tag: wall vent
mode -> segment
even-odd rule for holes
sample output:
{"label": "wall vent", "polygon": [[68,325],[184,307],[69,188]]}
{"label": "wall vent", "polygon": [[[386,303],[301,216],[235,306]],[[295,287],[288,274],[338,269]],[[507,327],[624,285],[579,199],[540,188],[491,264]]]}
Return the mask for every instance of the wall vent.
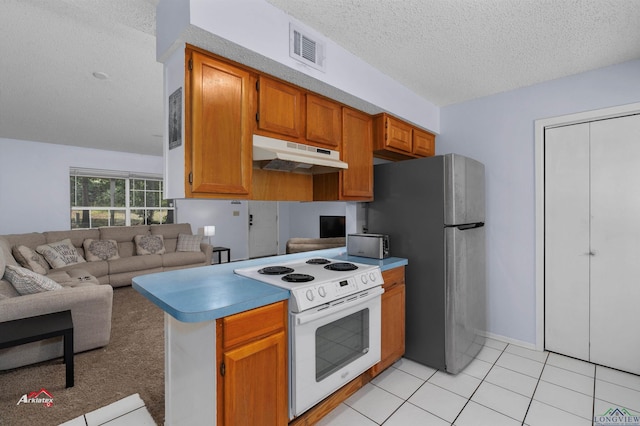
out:
{"label": "wall vent", "polygon": [[316,40],[307,33],[304,32],[292,23],[290,25],[290,56],[295,59],[305,64],[324,72],[325,70],[324,44],[320,41]]}

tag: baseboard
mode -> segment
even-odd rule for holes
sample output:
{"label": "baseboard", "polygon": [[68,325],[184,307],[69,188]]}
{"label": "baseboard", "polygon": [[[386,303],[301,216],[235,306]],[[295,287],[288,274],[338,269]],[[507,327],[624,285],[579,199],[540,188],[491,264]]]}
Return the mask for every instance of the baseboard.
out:
{"label": "baseboard", "polygon": [[527,342],[492,333],[488,332],[484,332],[485,337],[487,337],[499,341],[509,344],[511,344],[529,349],[531,350],[538,351],[534,343]]}

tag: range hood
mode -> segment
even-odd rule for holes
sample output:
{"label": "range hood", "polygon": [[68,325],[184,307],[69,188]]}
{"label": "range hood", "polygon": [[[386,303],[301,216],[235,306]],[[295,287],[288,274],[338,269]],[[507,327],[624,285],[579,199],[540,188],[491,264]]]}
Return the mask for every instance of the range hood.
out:
{"label": "range hood", "polygon": [[253,135],[253,157],[254,165],[262,169],[280,171],[310,174],[317,174],[334,172],[348,168],[348,164],[340,160],[340,153],[336,151],[298,143],[266,137],[259,135]]}

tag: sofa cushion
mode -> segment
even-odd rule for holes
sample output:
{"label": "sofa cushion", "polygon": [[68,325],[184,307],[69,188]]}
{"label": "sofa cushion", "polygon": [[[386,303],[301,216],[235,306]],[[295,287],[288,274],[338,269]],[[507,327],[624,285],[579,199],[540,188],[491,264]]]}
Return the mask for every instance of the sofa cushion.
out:
{"label": "sofa cushion", "polygon": [[5,272],[5,277],[15,288],[21,295],[33,294],[42,292],[62,289],[63,287],[54,281],[44,275],[38,274],[28,269],[11,265],[7,265]]}
{"label": "sofa cushion", "polygon": [[178,235],[176,251],[179,252],[201,252],[200,244],[201,244],[203,236],[201,235],[190,235],[181,233]]}
{"label": "sofa cushion", "polygon": [[135,248],[134,237],[137,235],[149,235],[149,226],[145,225],[135,225],[133,226],[121,226],[103,227],[99,228],[100,232],[100,239],[105,240],[114,240],[118,242],[118,251],[121,258],[133,256],[135,255]]}
{"label": "sofa cushion", "polygon": [[112,260],[119,258],[117,241],[113,240],[104,240],[86,239],[83,243],[84,250],[86,259],[89,261]]}
{"label": "sofa cushion", "polygon": [[166,251],[164,244],[163,235],[136,235],[134,239],[136,246],[136,254],[139,255],[159,254],[164,254]]}
{"label": "sofa cushion", "polygon": [[[20,266],[15,259],[12,254],[11,245],[9,241],[3,238],[0,238],[0,258],[3,258],[0,262],[5,265],[9,265]],[[0,271],[4,274],[4,268]]]}
{"label": "sofa cushion", "polygon": [[12,252],[14,257],[21,266],[43,275],[46,275],[50,267],[44,257],[27,246],[21,245],[12,247]]}
{"label": "sofa cushion", "polygon": [[176,251],[178,237],[180,233],[190,235],[192,234],[191,225],[187,223],[182,223],[180,224],[173,224],[151,225],[149,228],[151,235],[162,235],[163,237],[165,248],[167,253],[171,253]]}
{"label": "sofa cushion", "polygon": [[4,273],[6,266],[7,263],[5,253],[1,246],[0,249],[0,280]]}
{"label": "sofa cushion", "polygon": [[124,257],[108,262],[109,268],[109,275],[121,273],[135,272],[158,268],[162,268],[162,255],[152,254],[150,255]]}
{"label": "sofa cushion", "polygon": [[70,239],[71,243],[76,249],[80,256],[85,257],[83,246],[84,239],[100,239],[100,233],[98,229],[73,229],[75,230],[61,231],[49,231],[44,233],[46,238],[46,243],[54,243],[66,239]]}
{"label": "sofa cushion", "polygon": [[188,252],[183,252],[166,253],[162,257],[162,263],[163,267],[167,268],[171,268],[179,266],[194,265],[199,265],[203,266],[205,264],[206,256],[202,251],[194,252]]}
{"label": "sofa cushion", "polygon": [[4,279],[0,279],[0,300],[16,297],[19,297],[20,295],[13,286],[10,282]]}
{"label": "sofa cushion", "polygon": [[86,262],[84,258],[80,255],[69,238],[64,240],[39,246],[36,249],[37,252],[43,255],[52,268],[56,268]]}

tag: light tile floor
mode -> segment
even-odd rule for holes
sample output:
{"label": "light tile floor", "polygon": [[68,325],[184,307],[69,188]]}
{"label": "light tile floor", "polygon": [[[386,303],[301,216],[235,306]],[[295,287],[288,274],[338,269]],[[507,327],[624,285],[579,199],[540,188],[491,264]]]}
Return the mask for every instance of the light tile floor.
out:
{"label": "light tile floor", "polygon": [[594,425],[594,416],[603,416],[608,410],[618,408],[632,414],[640,414],[640,376],[626,373],[552,353],[535,351],[487,338],[487,343],[473,362],[458,375],[453,376],[405,359],[400,360],[352,396],[318,423],[319,426],[402,426],[411,424],[423,426],[434,425],[478,426],[521,425]]}
{"label": "light tile floor", "polygon": [[59,426],[155,426],[155,422],[146,408],[144,401],[140,398],[139,394],[134,394],[98,409],[64,423]]}

